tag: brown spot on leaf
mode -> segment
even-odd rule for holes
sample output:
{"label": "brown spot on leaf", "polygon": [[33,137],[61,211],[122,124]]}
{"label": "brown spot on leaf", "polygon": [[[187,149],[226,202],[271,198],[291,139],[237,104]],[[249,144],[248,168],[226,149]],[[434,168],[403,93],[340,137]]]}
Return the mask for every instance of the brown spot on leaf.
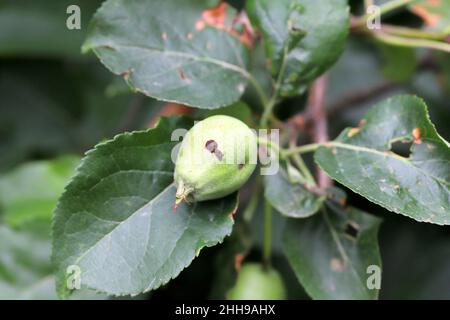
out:
{"label": "brown spot on leaf", "polygon": [[345,265],[343,261],[341,259],[337,258],[332,258],[330,261],[330,269],[334,272],[343,272],[345,269]]}
{"label": "brown spot on leaf", "polygon": [[213,26],[219,29],[223,29],[225,28],[225,24],[226,12],[228,5],[226,2],[220,2],[217,6],[207,9],[202,12],[202,18],[204,22],[208,25]]}
{"label": "brown spot on leaf", "polygon": [[360,129],[358,128],[351,128],[348,132],[348,137],[351,137],[355,135],[359,132]]}
{"label": "brown spot on leaf", "polygon": [[429,0],[428,1],[426,5],[419,4],[415,5],[412,6],[411,11],[422,19],[427,26],[432,27],[436,27],[438,24],[441,18],[438,14],[432,13],[427,6],[437,6],[439,3],[439,1],[433,0],[435,1]]}
{"label": "brown spot on leaf", "polygon": [[201,31],[202,30],[206,27],[206,23],[202,20],[198,20],[197,22],[196,20],[195,28],[197,31]]}
{"label": "brown spot on leaf", "polygon": [[[250,47],[252,46],[254,38],[254,32],[248,19],[247,15],[243,12],[234,16],[231,20],[232,22],[228,24],[225,22],[229,21],[227,18],[227,13],[230,6],[225,2],[225,1],[221,1],[217,6],[211,8],[205,9],[202,13],[201,17],[195,23],[195,29],[198,31],[202,31],[206,26],[210,26],[218,29],[223,30],[239,40],[242,43]],[[235,28],[235,24],[239,24],[243,27],[238,32]]]}
{"label": "brown spot on leaf", "polygon": [[241,170],[244,166],[245,164],[242,163],[238,165],[238,169]]}
{"label": "brown spot on leaf", "polygon": [[129,78],[131,71],[128,70],[123,72],[119,75],[123,77],[126,82]]}
{"label": "brown spot on leaf", "polygon": [[420,144],[422,142],[421,139],[421,132],[420,128],[414,128],[412,132],[412,135],[414,140],[414,144]]}
{"label": "brown spot on leaf", "polygon": [[358,124],[359,129],[360,128],[364,126],[367,122],[366,119],[361,119],[359,123]]}
{"label": "brown spot on leaf", "polygon": [[186,76],[184,72],[184,69],[180,67],[180,68],[177,69],[179,77],[182,80],[186,80]]}

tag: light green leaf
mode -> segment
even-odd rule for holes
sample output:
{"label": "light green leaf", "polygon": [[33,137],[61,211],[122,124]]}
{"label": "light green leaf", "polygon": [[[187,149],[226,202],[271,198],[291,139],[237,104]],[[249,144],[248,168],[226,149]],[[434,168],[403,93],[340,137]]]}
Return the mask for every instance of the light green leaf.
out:
{"label": "light green leaf", "polygon": [[277,77],[284,63],[286,68],[282,78],[280,94],[286,96],[302,93],[311,82],[329,68],[337,59],[343,50],[348,31],[349,11],[346,0],[319,1],[315,0],[249,0],[247,4],[247,11],[251,20],[263,33],[267,55],[273,76]]}
{"label": "light green leaf", "polygon": [[171,133],[178,128],[189,128],[193,121],[185,119],[163,118],[155,129],[119,135],[113,140],[100,144],[85,157],[75,177],[68,186],[56,209],[53,232],[53,259],[58,268],[58,292],[61,297],[67,297],[70,292],[66,287],[66,267],[76,264],[81,270],[81,285],[113,295],[134,295],[158,288],[176,276],[189,265],[202,248],[215,245],[231,232],[233,224],[231,214],[237,205],[236,195],[214,201],[208,201],[188,205],[184,203],[173,213],[176,189],[173,185],[173,173],[174,165],[171,159],[171,153],[176,143],[171,141]]}
{"label": "light green leaf", "polygon": [[[55,288],[55,278],[53,274],[53,268],[50,261],[51,245],[49,235],[42,237],[29,232],[16,232],[4,226],[0,226],[0,299],[13,300],[50,300],[57,299]],[[74,299],[103,299],[106,297],[87,290],[79,290],[71,297]]]}
{"label": "light green leaf", "polygon": [[0,206],[3,212],[5,220],[11,227],[18,228],[32,224],[38,221],[50,224],[52,214],[58,199],[64,190],[65,186],[74,172],[80,158],[73,156],[66,156],[58,159],[47,161],[39,161],[27,163],[6,174],[0,176]]}
{"label": "light green leaf", "polygon": [[264,176],[265,192],[265,196],[269,201],[273,207],[277,209],[284,216],[295,218],[304,218],[315,214],[321,207],[326,196],[319,196],[311,192],[303,185],[299,183],[291,183],[288,178],[286,171],[284,169],[280,168],[276,174]]}
{"label": "light green leaf", "polygon": [[330,210],[307,219],[298,219],[289,221],[286,225],[286,229],[283,238],[283,250],[299,280],[309,295],[314,299],[376,299],[378,295],[378,289],[368,289],[367,282],[372,287],[372,279],[368,278],[375,273],[367,267],[372,266],[379,267],[381,272],[381,262],[377,240],[377,234],[381,220],[354,208],[343,209],[332,204]]}
{"label": "light green leaf", "polygon": [[244,45],[236,38],[223,30],[208,26],[198,28],[198,23],[202,18],[202,11],[208,8],[210,1],[204,0],[187,1],[165,0],[120,0],[116,1],[110,0],[105,2],[95,15],[91,23],[89,35],[83,47],[84,51],[93,50],[107,68],[116,74],[124,76],[130,85],[145,94],[157,99],[182,103],[196,107],[210,109],[228,105],[238,100],[245,90],[248,74],[246,70],[248,62],[248,53]]}
{"label": "light green leaf", "polygon": [[[370,200],[390,210],[412,218],[416,220],[439,224],[450,224],[450,145],[436,131],[428,116],[426,105],[422,100],[414,96],[400,95],[383,101],[372,108],[362,121],[360,128],[345,129],[335,141],[319,148],[315,154],[315,160],[326,173],[339,182]],[[392,152],[391,148],[393,143],[413,141],[410,157],[405,157]]]}
{"label": "light green leaf", "polygon": [[450,2],[446,1],[420,0],[421,1],[416,1],[411,5],[409,6],[412,12],[416,14],[424,20],[425,26],[426,29],[448,35],[450,35]]}

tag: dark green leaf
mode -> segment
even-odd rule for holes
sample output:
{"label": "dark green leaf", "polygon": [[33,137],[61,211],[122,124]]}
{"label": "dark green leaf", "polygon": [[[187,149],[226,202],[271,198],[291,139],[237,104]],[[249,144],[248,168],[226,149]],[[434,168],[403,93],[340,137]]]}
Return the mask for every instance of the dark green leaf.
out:
{"label": "dark green leaf", "polygon": [[384,63],[383,68],[383,73],[385,77],[394,81],[400,82],[404,82],[410,80],[414,75],[416,70],[417,64],[415,50],[411,48],[396,47],[382,44],[380,47],[383,60]]}
{"label": "dark green leaf", "polygon": [[291,183],[285,170],[280,168],[276,174],[264,176],[265,190],[265,196],[271,204],[274,207],[282,214],[288,217],[297,218],[302,218],[310,216],[316,213],[320,209],[325,198],[324,196],[318,196],[310,191],[303,185],[299,183]]}
{"label": "dark green leaf", "polygon": [[[335,206],[330,206],[330,211],[304,220],[300,219],[292,220],[287,223],[283,239],[283,249],[299,280],[309,295],[315,299],[377,299],[378,289],[368,289],[367,282],[370,275],[366,269],[373,265],[381,268],[381,262],[377,240],[377,234],[381,220],[352,207],[344,210]],[[355,229],[357,233],[348,233],[348,227]]]}
{"label": "dark green leaf", "polygon": [[215,258],[213,268],[214,266],[215,275],[211,290],[209,297],[211,299],[225,299],[229,289],[233,286],[236,281],[238,270],[236,270],[237,264],[242,263],[240,259],[244,259],[251,249],[253,242],[250,228],[246,221],[237,221],[233,229],[233,232],[230,237],[225,240],[223,246]]}
{"label": "dark green leaf", "polygon": [[[366,115],[359,128],[345,129],[336,140],[318,149],[315,154],[315,160],[326,173],[339,182],[370,200],[390,210],[407,216],[416,220],[439,224],[450,224],[450,145],[436,131],[429,119],[426,106],[422,100],[416,97],[403,95],[390,98],[378,104]],[[410,149],[411,153],[407,158],[391,151],[394,143],[404,142],[413,141]]]}
{"label": "dark green leaf", "polygon": [[176,276],[187,267],[203,247],[215,245],[231,232],[233,220],[230,214],[237,206],[236,194],[223,199],[187,205],[183,203],[174,214],[175,188],[172,183],[174,165],[171,159],[171,154],[176,142],[170,142],[173,129],[191,127],[192,120],[163,118],[155,129],[119,135],[113,140],[100,144],[85,157],[76,175],[61,198],[55,213],[53,240],[53,258],[58,268],[58,294],[65,298],[69,293],[66,284],[66,267],[76,264],[81,270],[81,285],[114,295],[134,295],[157,288]]}
{"label": "dark green leaf", "polygon": [[343,50],[348,31],[349,11],[346,0],[319,1],[315,0],[280,0],[276,1],[266,0],[250,0],[247,5],[247,9],[250,19],[263,33],[266,49],[267,58],[272,66],[272,74],[276,77],[280,71],[283,62],[286,67],[281,85],[281,94],[286,96],[293,95],[303,92],[310,82],[319,76],[335,62]]}
{"label": "dark green leaf", "polygon": [[251,116],[251,111],[247,104],[243,102],[239,101],[229,106],[217,109],[207,111],[205,114],[205,118],[208,117],[215,115],[227,115],[238,119],[246,123],[250,122]]}
{"label": "dark green leaf", "polygon": [[[68,55],[75,56],[79,56],[81,45],[86,33],[88,21],[102,0],[45,0],[33,1],[25,0],[3,0],[0,6],[0,56],[47,56],[56,57]],[[70,15],[65,12],[70,5],[78,5],[81,12],[81,29],[69,30],[66,25],[66,21]]]}
{"label": "dark green leaf", "polygon": [[124,76],[131,86],[149,96],[162,100],[178,102],[197,107],[211,109],[232,104],[240,98],[244,91],[248,76],[246,69],[248,62],[247,51],[244,45],[236,38],[223,30],[208,26],[199,29],[198,21],[202,19],[202,11],[207,9],[209,1],[203,0],[188,1],[160,0],[149,1],[143,0],[126,0],[110,1],[105,2],[93,18],[89,35],[83,47],[85,51],[93,50],[101,60],[113,73]]}
{"label": "dark green leaf", "polygon": [[50,224],[52,213],[56,205],[58,199],[63,191],[65,186],[74,172],[77,165],[80,159],[75,156],[68,156],[49,161],[38,161],[25,164],[17,168],[13,171],[0,177],[0,207],[2,208],[5,220],[9,225],[15,228],[19,228],[33,223],[37,221],[42,221]]}
{"label": "dark green leaf", "polygon": [[450,235],[446,229],[435,225],[414,223],[413,220],[399,219],[391,219],[384,221],[380,233],[380,245],[383,261],[383,287],[380,293],[380,298],[391,300],[401,299],[424,300],[450,300],[450,292],[447,287],[450,280]]}
{"label": "dark green leaf", "polygon": [[161,103],[141,95],[124,95],[113,98],[106,98],[104,91],[113,76],[99,64],[86,62],[40,61],[19,60],[3,64],[0,70],[0,94],[2,101],[0,108],[0,172],[20,162],[32,158],[53,158],[61,154],[76,153],[90,148],[100,140],[111,137],[118,132],[142,127],[148,123],[152,114]]}

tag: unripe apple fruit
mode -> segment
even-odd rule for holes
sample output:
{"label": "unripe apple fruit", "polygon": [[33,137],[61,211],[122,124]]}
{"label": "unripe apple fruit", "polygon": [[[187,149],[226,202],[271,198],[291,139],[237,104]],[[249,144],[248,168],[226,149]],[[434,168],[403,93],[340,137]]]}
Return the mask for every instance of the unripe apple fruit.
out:
{"label": "unripe apple fruit", "polygon": [[177,188],[176,199],[176,205],[183,200],[190,201],[201,201],[221,198],[238,190],[249,178],[255,169],[257,160],[257,139],[255,133],[243,122],[230,116],[216,115],[205,119],[195,124],[186,134],[181,145],[176,162],[174,177]]}
{"label": "unripe apple fruit", "polygon": [[262,264],[256,263],[246,263],[240,268],[236,284],[227,294],[227,299],[232,300],[281,300],[286,298],[286,291],[281,276],[275,269],[271,268],[265,269]]}

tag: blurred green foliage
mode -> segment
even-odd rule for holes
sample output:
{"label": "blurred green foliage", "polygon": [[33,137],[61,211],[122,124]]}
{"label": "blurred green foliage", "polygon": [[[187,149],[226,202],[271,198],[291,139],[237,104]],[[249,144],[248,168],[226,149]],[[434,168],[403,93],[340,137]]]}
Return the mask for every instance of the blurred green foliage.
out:
{"label": "blurred green foliage", "polygon": [[[144,128],[161,107],[161,103],[130,91],[121,79],[114,77],[90,55],[82,56],[79,49],[85,37],[90,17],[102,1],[84,0],[69,1],[65,0],[2,0],[0,7],[0,298],[56,299],[50,256],[50,216],[58,195],[73,171],[79,157],[96,143],[124,131]],[[450,139],[450,55],[378,46],[361,36],[351,36],[344,53],[329,73],[329,83],[326,99],[330,115],[330,135],[332,139],[347,125],[356,125],[369,106],[387,96],[401,92],[417,94],[427,101],[432,121],[445,139]],[[349,202],[362,209],[375,213],[384,219],[379,239],[384,270],[381,298],[394,299],[450,299],[450,238],[449,227],[420,224],[403,217],[391,214],[350,192]],[[233,276],[235,248],[240,252],[249,245],[236,235],[225,240],[224,247],[209,248],[179,277],[154,293],[153,298],[188,298],[223,297]],[[274,215],[274,263],[281,272],[288,287],[288,298],[307,298],[281,254],[280,238],[285,219],[278,215]],[[256,248],[247,255],[249,260],[259,256],[262,245],[262,207],[257,208],[250,226],[240,217],[248,199],[244,190],[237,218],[238,230],[250,228]],[[282,120],[304,109],[306,100],[304,95],[287,100],[275,110]],[[65,28],[66,9],[69,3],[79,5],[82,11],[82,30],[71,30]],[[408,12],[388,19],[392,22],[403,21],[415,25],[422,22]],[[262,74],[265,63],[261,55],[255,55],[252,62],[254,75]],[[255,96],[249,89],[244,98],[252,110],[258,110]],[[251,111],[246,107],[238,112],[239,118],[248,119]],[[353,12],[358,12],[360,1],[351,1]],[[235,106],[223,112],[235,114]],[[238,7],[243,7],[242,1],[232,1]],[[190,291],[183,294],[183,290],[187,285]],[[91,293],[83,297],[99,297]],[[357,99],[364,94],[366,99]]]}

